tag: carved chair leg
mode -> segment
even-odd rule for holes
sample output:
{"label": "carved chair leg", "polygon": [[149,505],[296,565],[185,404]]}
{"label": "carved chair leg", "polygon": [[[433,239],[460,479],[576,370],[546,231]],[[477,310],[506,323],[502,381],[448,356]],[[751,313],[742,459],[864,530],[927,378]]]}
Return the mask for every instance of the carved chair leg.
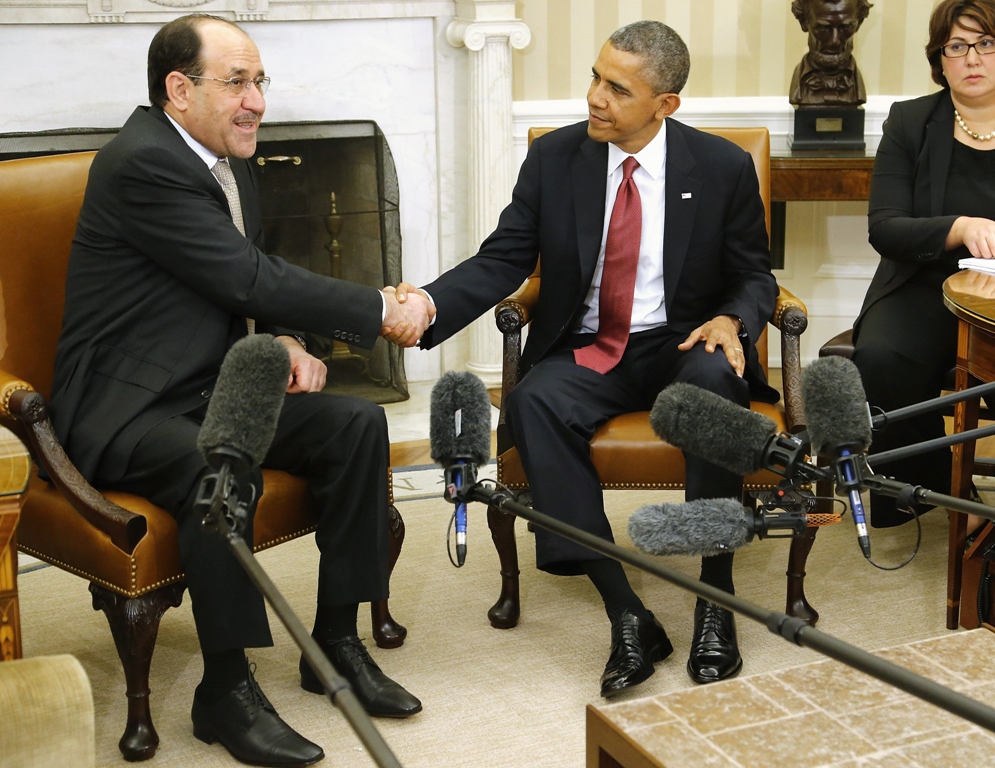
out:
{"label": "carved chair leg", "polygon": [[813,627],[818,622],[819,614],[808,602],[804,592],[805,567],[818,530],[818,527],[808,527],[802,536],[792,539],[790,547],[787,572],[786,614],[801,619]]}
{"label": "carved chair leg", "polygon": [[125,672],[128,707],[127,725],[119,743],[119,749],[126,760],[137,761],[149,759],[155,755],[160,740],[152,722],[149,704],[149,673],[160,621],[166,610],[181,604],[185,584],[181,582],[163,587],[136,598],[128,598],[91,583],[90,588],[94,610],[104,610]]}
{"label": "carved chair leg", "polygon": [[[389,611],[387,600],[371,603],[372,632],[377,646],[383,648],[397,648],[403,644],[407,633],[407,629],[395,621]],[[395,506],[391,505],[388,510],[389,520],[389,566],[391,574],[399,557],[405,536],[405,528],[403,520]]]}
{"label": "carved chair leg", "polygon": [[519,572],[517,547],[514,531],[515,516],[504,512],[493,506],[489,506],[487,517],[493,541],[499,557],[502,581],[500,597],[487,613],[491,625],[496,628],[507,629],[517,625],[520,615]]}

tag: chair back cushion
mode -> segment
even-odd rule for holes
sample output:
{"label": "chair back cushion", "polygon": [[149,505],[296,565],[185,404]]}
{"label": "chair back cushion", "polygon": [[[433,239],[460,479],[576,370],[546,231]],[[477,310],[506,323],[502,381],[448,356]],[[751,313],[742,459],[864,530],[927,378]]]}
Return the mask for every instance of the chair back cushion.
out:
{"label": "chair back cushion", "polygon": [[56,347],[60,333],[65,297],[65,282],[69,253],[94,151],[5,161],[0,163],[0,240],[2,251],[0,262],[0,368],[24,380],[48,399],[51,388]]}

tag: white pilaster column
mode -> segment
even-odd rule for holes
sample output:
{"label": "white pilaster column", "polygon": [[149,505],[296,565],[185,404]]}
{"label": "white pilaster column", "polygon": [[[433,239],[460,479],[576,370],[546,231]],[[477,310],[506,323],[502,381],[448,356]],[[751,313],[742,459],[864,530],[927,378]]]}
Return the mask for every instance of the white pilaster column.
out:
{"label": "white pilaster column", "polygon": [[[516,168],[512,142],[512,48],[522,49],[530,42],[530,31],[524,23],[515,17],[515,3],[507,0],[456,0],[457,17],[447,26],[446,35],[449,43],[456,47],[465,46],[469,53],[469,77],[470,131],[468,172],[469,180],[469,245],[475,249],[496,226],[500,212],[510,201],[516,175]],[[501,381],[501,337],[496,328],[492,313],[488,312],[471,326],[469,370],[481,377],[488,386],[499,386]]]}

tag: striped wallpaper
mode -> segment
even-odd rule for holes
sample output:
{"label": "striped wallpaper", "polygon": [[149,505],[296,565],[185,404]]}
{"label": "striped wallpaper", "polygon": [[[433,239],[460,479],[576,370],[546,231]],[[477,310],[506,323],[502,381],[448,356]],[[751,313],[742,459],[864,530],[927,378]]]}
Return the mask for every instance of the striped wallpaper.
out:
{"label": "striped wallpaper", "polygon": [[[642,18],[658,19],[676,29],[691,51],[691,74],[683,95],[697,97],[786,95],[793,70],[807,50],[807,37],[790,11],[790,0],[518,0],[518,15],[532,31],[532,41],[526,49],[514,53],[514,100],[521,101],[586,97],[592,66],[604,41],[617,27]],[[855,56],[869,94],[918,95],[935,90],[923,51],[933,0],[872,0],[873,8],[855,37]]]}

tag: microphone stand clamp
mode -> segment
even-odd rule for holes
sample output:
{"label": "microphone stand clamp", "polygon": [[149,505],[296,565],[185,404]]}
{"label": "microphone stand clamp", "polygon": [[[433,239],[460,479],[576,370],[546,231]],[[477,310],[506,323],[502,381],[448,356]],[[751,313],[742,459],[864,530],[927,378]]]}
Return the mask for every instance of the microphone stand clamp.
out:
{"label": "microphone stand clamp", "polygon": [[[239,488],[231,462],[225,461],[216,471],[206,474],[201,480],[193,508],[202,515],[201,525],[205,531],[230,530],[241,536],[248,521],[248,503],[239,499]],[[255,487],[250,484],[253,499],[255,496]],[[222,517],[226,525],[222,526],[220,522]]]}
{"label": "microphone stand clamp", "polygon": [[461,464],[457,463],[447,466],[444,470],[444,482],[445,486],[444,499],[454,504],[472,502],[471,489],[477,484],[477,469],[475,464],[469,462]]}

